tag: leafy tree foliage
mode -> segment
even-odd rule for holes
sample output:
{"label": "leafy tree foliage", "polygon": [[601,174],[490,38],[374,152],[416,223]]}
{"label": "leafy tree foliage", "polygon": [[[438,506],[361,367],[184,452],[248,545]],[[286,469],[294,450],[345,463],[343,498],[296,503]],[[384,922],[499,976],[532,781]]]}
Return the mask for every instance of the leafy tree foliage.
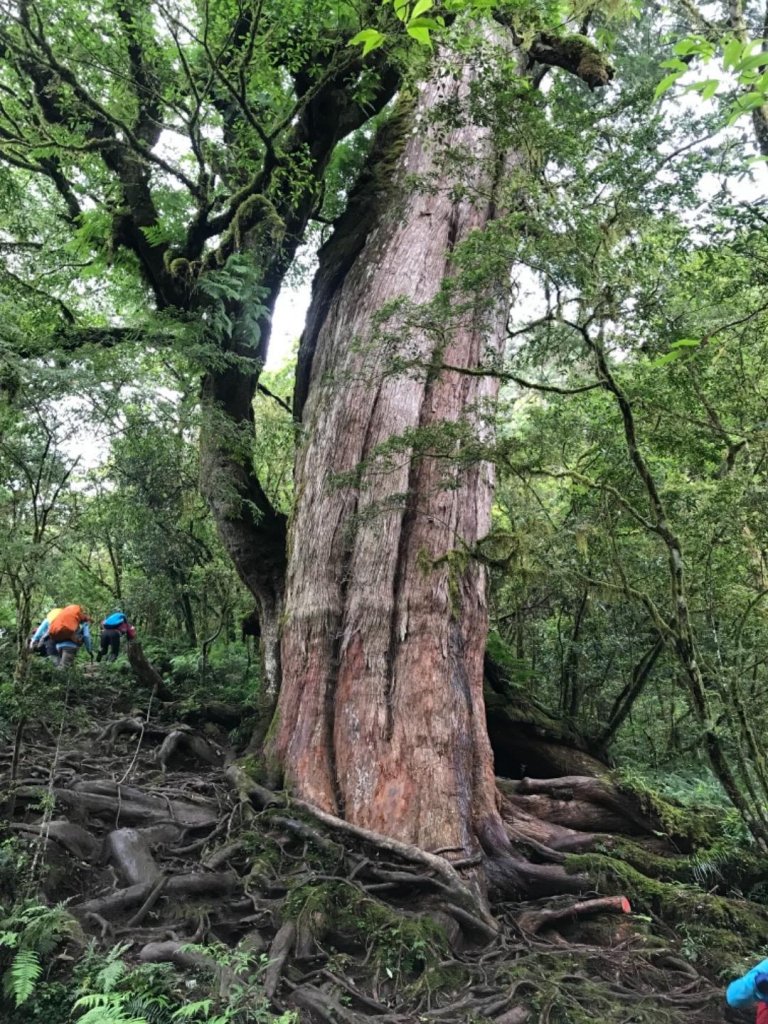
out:
{"label": "leafy tree foliage", "polygon": [[[606,22],[607,5],[453,5],[327,3],[101,6],[61,8],[38,1],[5,7],[1,24],[0,191],[9,214],[3,237],[0,433],[3,621],[20,645],[46,604],[76,592],[96,608],[125,604],[147,632],[198,649],[220,627],[223,641],[248,605],[195,489],[201,477],[221,535],[251,593],[279,621],[286,519],[292,507],[292,369],[269,381],[262,373],[275,297],[302,240],[323,238],[340,212],[399,86],[419,78],[456,23],[488,6],[532,57],[545,84],[538,92],[518,75],[496,75],[474,90],[469,106],[526,152],[526,164],[503,184],[503,218],[453,253],[453,267],[469,291],[512,257],[520,296],[510,332],[509,361],[481,368],[502,377],[507,389],[490,446],[461,426],[443,452],[447,460],[491,458],[501,476],[494,535],[473,553],[493,569],[495,620],[513,683],[527,693],[534,678],[550,711],[614,756],[643,744],[647,763],[689,758],[708,732],[728,761],[749,755],[735,784],[746,805],[762,792],[763,592],[764,219],[737,200],[737,179],[751,173],[740,127],[722,133],[732,110],[752,113],[759,148],[762,103],[738,99],[760,93],[765,70],[755,4],[714,22],[688,3],[666,16],[623,6],[624,22]],[[649,480],[682,555],[690,626],[704,678],[706,708],[696,708],[681,651],[675,652],[676,601]],[[575,26],[610,48],[617,84],[603,97],[545,67],[568,64],[561,43]],[[665,75],[693,71],[718,49],[737,81],[720,91],[696,84],[706,103],[681,106]],[[76,420],[84,416],[85,401],[95,430],[109,433],[97,469],[85,467]],[[434,433],[391,441],[382,457],[443,443]],[[628,445],[622,399],[629,410],[646,477]],[[445,328],[448,306],[413,313]]]}

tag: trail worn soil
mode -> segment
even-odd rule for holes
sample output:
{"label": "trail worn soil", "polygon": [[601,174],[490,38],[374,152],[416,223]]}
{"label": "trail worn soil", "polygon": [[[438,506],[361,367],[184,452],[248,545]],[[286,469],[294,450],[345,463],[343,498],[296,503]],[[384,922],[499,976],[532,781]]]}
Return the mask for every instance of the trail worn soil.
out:
{"label": "trail worn soil", "polygon": [[[2,829],[25,841],[43,900],[65,903],[86,934],[106,948],[127,942],[125,957],[132,962],[166,961],[198,977],[213,973],[220,997],[234,983],[247,984],[277,1012],[293,1008],[305,1024],[359,1024],[373,1018],[385,1024],[493,1021],[497,1024],[607,1022],[722,1022],[722,988],[698,974],[669,930],[654,935],[653,923],[625,913],[597,892],[525,903],[493,902],[491,917],[473,895],[470,864],[454,864],[353,829],[255,785],[238,764],[226,730],[210,722],[193,728],[164,709],[155,697],[138,713],[97,669],[80,693],[66,693],[66,710],[28,720],[0,749],[0,792],[11,792]],[[187,944],[220,944],[244,952],[237,968],[221,966],[203,951],[188,951]]]}

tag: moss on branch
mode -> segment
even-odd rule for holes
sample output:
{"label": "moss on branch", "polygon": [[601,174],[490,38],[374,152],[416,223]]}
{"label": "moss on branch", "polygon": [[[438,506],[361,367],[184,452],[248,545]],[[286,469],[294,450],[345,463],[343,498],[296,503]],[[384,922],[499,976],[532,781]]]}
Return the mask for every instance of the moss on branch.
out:
{"label": "moss on branch", "polygon": [[540,63],[551,66],[561,67],[582,80],[592,89],[606,86],[614,78],[614,69],[605,56],[587,37],[579,34],[560,36],[547,33],[539,33],[528,48],[529,55]]}

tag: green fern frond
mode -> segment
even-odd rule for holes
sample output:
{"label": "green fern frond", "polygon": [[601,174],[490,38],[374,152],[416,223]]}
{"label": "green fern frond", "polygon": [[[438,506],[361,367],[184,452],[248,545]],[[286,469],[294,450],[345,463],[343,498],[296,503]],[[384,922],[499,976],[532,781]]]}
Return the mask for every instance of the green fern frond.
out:
{"label": "green fern frond", "polygon": [[145,1018],[132,1016],[127,1013],[125,1004],[127,998],[125,993],[91,993],[81,997],[74,1003],[74,1009],[86,1009],[86,1013],[78,1019],[77,1024],[148,1024]]}
{"label": "green fern frond", "polygon": [[113,1006],[111,1007],[99,1007],[88,1011],[83,1017],[79,1018],[77,1024],[148,1024],[144,1018],[131,1018],[126,1016],[120,1007]]}
{"label": "green fern frond", "polygon": [[20,946],[27,949],[33,949],[44,955],[54,949],[63,938],[73,934],[80,928],[77,922],[62,906],[50,907],[40,904],[32,903],[16,909],[13,913],[0,920],[0,946]]}
{"label": "green fern frond", "polygon": [[189,1003],[174,1012],[172,1018],[174,1021],[181,1020],[188,1020],[199,1015],[205,1019],[208,1017],[212,1003],[211,998]]}
{"label": "green fern frond", "polygon": [[117,995],[109,993],[98,992],[86,994],[78,998],[74,1004],[74,1009],[86,1009],[101,1008],[112,1005],[121,1005],[125,998],[125,994]]}
{"label": "green fern frond", "polygon": [[125,1004],[125,1012],[145,1020],[149,1024],[170,1024],[172,1019],[169,1008],[169,1002],[165,997],[148,995],[134,995],[129,997]]}
{"label": "green fern frond", "polygon": [[707,850],[695,853],[692,858],[694,880],[700,885],[710,884],[716,879],[722,879],[722,868],[732,859],[733,850],[714,847]]}
{"label": "green fern frond", "polygon": [[7,992],[15,1001],[17,1007],[23,1004],[32,994],[39,978],[42,973],[42,966],[39,955],[34,949],[22,949],[16,953],[10,967],[6,973],[4,981]]}
{"label": "green fern frond", "polygon": [[110,959],[107,963],[96,975],[94,986],[102,993],[111,993],[124,975],[126,971],[125,963],[118,959]]}

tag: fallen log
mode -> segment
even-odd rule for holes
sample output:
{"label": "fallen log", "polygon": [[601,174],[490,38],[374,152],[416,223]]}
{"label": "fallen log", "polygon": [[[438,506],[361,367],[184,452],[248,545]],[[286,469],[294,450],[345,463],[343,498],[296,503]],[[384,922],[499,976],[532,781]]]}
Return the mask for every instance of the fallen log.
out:
{"label": "fallen log", "polygon": [[610,833],[633,836],[648,834],[654,831],[648,823],[644,828],[636,822],[611,810],[606,806],[578,799],[567,799],[553,795],[539,794],[524,795],[514,789],[520,784],[504,780],[502,791],[504,796],[503,805],[507,811],[505,817],[515,820],[541,822],[540,831],[546,835],[548,824],[555,830],[563,829],[562,833],[553,831],[553,835]]}
{"label": "fallen log", "polygon": [[[516,796],[533,796],[542,795],[556,801],[572,802],[576,799],[588,805],[594,805],[617,816],[619,820],[623,820],[626,832],[627,822],[644,833],[667,832],[666,828],[653,807],[641,805],[641,801],[632,794],[623,792],[609,780],[583,776],[566,776],[554,779],[523,778],[516,785]],[[619,829],[603,827],[600,831],[611,831]],[[687,837],[674,836],[675,840]],[[537,808],[543,813],[543,806]]]}

